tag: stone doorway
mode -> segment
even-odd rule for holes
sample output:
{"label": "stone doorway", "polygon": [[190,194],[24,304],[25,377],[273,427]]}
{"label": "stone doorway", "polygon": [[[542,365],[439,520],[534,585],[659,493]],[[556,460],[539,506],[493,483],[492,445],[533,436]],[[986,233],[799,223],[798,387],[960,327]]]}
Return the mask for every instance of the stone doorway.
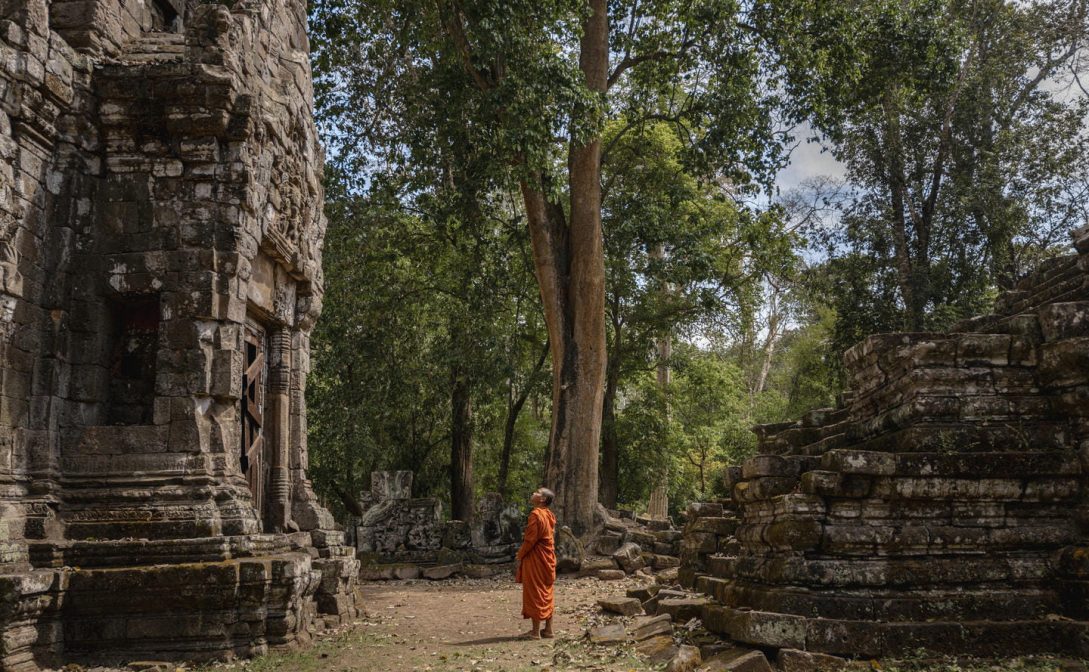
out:
{"label": "stone doorway", "polygon": [[248,484],[253,496],[253,503],[263,526],[266,519],[266,484],[268,480],[269,465],[264,455],[265,435],[265,404],[267,389],[267,338],[264,328],[252,321],[247,321],[244,336],[244,352],[245,364],[242,383],[243,387],[241,420],[242,424],[240,463],[241,470],[246,476]]}

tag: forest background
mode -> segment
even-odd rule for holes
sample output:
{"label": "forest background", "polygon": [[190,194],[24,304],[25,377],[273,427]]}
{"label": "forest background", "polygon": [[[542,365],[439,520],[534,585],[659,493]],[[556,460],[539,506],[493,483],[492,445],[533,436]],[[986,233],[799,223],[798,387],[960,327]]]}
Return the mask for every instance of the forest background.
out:
{"label": "forest background", "polygon": [[[341,515],[354,508],[374,469],[414,470],[417,493],[450,501],[452,517],[469,517],[474,496],[494,490],[518,502],[547,480],[554,383],[550,342],[535,259],[530,195],[540,194],[572,232],[578,221],[580,152],[596,146],[601,224],[590,223],[602,242],[605,344],[603,389],[597,418],[597,498],[608,506],[643,511],[654,488],[667,487],[673,513],[690,501],[723,495],[722,470],[754,451],[753,425],[794,420],[809,409],[833,405],[843,387],[842,352],[869,333],[946,329],[960,319],[986,312],[994,298],[1044,258],[1068,252],[1068,231],[1089,222],[1088,1],[914,0],[871,1],[575,0],[311,0],[310,17],[318,119],[327,147],[324,313],[313,336],[308,394],[312,476],[319,491]],[[799,152],[831,158],[835,172],[781,190],[783,172]],[[586,55],[595,29],[608,46],[602,71]]]}

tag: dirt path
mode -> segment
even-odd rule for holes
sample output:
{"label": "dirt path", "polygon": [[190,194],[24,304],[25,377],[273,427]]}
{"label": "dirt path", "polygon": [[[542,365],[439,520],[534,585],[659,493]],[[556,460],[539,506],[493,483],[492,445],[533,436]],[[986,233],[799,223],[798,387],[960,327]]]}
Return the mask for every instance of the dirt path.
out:
{"label": "dirt path", "polygon": [[526,641],[516,636],[528,629],[528,622],[520,619],[521,589],[508,576],[489,579],[458,579],[439,582],[418,581],[365,583],[362,588],[366,617],[356,624],[324,638],[302,652],[276,653],[254,660],[222,664],[207,669],[213,671],[246,669],[255,672],[364,672],[543,671],[590,670],[600,672],[621,672],[652,670],[627,647],[594,647],[582,639],[587,628],[613,619],[600,613],[595,600],[646,583],[649,579],[603,582],[590,578],[560,578],[557,584],[557,612],[554,623],[557,636],[554,640]]}

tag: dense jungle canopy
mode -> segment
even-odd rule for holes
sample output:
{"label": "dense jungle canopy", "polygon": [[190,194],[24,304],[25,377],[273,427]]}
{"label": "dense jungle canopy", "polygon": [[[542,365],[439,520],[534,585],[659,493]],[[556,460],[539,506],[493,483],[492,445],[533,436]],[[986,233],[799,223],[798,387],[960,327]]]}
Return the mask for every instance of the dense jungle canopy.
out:
{"label": "dense jungle canopy", "polygon": [[[1089,217],[1089,136],[1086,125],[1089,0],[1022,2],[996,0],[311,0],[310,20],[319,125],[327,142],[325,307],[312,341],[314,366],[308,387],[313,479],[334,506],[350,510],[373,469],[412,469],[420,492],[449,498],[453,518],[471,517],[474,495],[493,490],[518,500],[544,482],[557,489],[562,521],[586,531],[596,502],[643,511],[653,489],[667,486],[671,507],[722,493],[722,469],[754,450],[753,424],[791,420],[809,409],[833,404],[842,384],[841,355],[863,335],[892,330],[938,330],[979,312],[1042,258],[1067,252],[1069,232]],[[821,150],[828,173],[785,188],[784,171],[810,142]]]}

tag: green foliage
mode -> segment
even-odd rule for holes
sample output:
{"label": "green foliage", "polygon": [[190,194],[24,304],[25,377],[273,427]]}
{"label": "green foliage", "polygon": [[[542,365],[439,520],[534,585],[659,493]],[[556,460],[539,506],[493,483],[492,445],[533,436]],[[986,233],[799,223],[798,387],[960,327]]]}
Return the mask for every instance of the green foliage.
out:
{"label": "green foliage", "polygon": [[[431,210],[421,215],[409,214],[395,204],[351,194],[333,174],[328,183],[327,214],[330,220],[325,249],[326,294],[324,312],[312,339],[313,370],[308,386],[311,474],[319,490],[334,498],[342,491],[355,495],[366,488],[371,470],[406,469],[417,471],[417,491],[441,495],[448,492],[452,370],[463,372],[471,381],[473,432],[486,468],[478,476],[478,493],[497,488],[496,471],[511,387],[533,386],[533,395],[547,397],[546,377],[529,377],[544,339],[523,229],[502,218],[500,204],[495,204],[495,218],[469,225],[456,219],[437,198],[430,201]],[[539,459],[547,440],[547,422],[526,412],[518,418],[510,481],[514,491],[530,490],[539,484]]]}
{"label": "green foliage", "polygon": [[[790,419],[811,408],[831,404],[842,383],[839,354],[869,333],[899,329],[938,329],[985,309],[998,291],[1063,243],[1065,231],[1086,221],[1089,161],[1085,97],[1063,96],[1052,85],[1085,54],[1085,2],[1016,3],[1011,0],[875,0],[861,4],[810,0],[618,0],[609,3],[609,81],[605,94],[589,90],[579,59],[587,1],[314,0],[310,6],[317,112],[335,173],[329,183],[326,310],[313,339],[314,369],[310,389],[313,472],[322,492],[359,491],[374,468],[413,468],[422,492],[443,495],[450,461],[451,380],[464,380],[470,389],[478,493],[498,486],[505,420],[524,391],[529,402],[513,426],[510,478],[514,492],[538,485],[548,433],[548,371],[535,371],[545,335],[519,190],[541,190],[557,208],[570,208],[569,149],[600,139],[609,371],[604,432],[619,452],[619,501],[638,508],[662,473],[670,473],[673,505],[716,494],[721,468],[752,451],[751,424]],[[812,198],[838,210],[830,227],[788,198],[757,207],[752,195],[768,196],[802,119],[824,132],[849,175],[841,190]],[[668,365],[674,376],[667,386],[654,374]]]}
{"label": "green foliage", "polygon": [[645,501],[665,470],[670,473],[670,500],[674,514],[683,509],[687,502],[722,496],[722,472],[727,465],[739,463],[751,455],[755,447],[755,438],[752,433],[748,394],[741,370],[730,358],[690,346],[681,347],[674,360],[674,379],[668,387],[663,388],[649,371],[635,378],[625,389],[617,422],[617,430],[621,448],[620,499],[629,504]]}
{"label": "green foliage", "polygon": [[997,289],[1006,289],[1047,255],[1067,252],[1067,231],[1086,222],[1089,187],[1089,99],[1063,91],[1084,52],[1089,25],[1085,3],[1075,0],[1023,4],[1006,0],[917,0],[862,4],[860,42],[867,56],[857,93],[845,100],[839,123],[829,127],[835,156],[847,166],[849,184],[838,226],[817,236],[832,260],[823,269],[839,319],[836,342],[840,352],[863,335],[877,331],[942,329],[959,319],[986,311]]}
{"label": "green foliage", "polygon": [[768,378],[767,388],[758,395],[753,413],[756,423],[772,423],[795,419],[811,409],[834,406],[836,394],[842,389],[840,364],[833,347],[835,326],[840,323],[834,311],[820,306],[814,315],[784,335],[779,345],[780,353],[773,361]]}

